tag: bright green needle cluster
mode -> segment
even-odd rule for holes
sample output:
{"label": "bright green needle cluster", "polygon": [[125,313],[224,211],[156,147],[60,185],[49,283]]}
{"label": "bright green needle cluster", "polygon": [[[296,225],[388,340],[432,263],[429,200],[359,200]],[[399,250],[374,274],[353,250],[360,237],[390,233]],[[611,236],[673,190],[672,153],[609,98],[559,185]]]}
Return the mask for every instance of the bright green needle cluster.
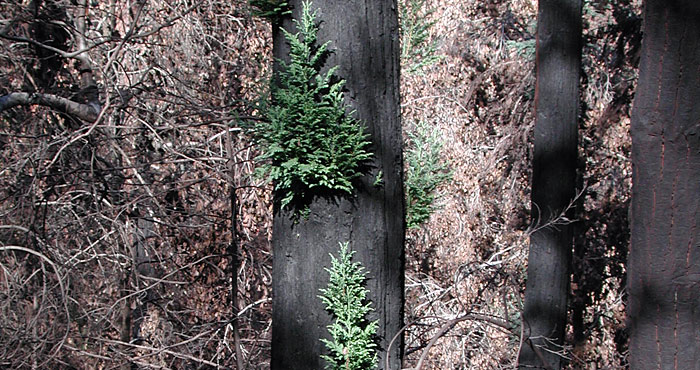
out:
{"label": "bright green needle cluster", "polygon": [[366,299],[369,292],[363,285],[366,279],[366,273],[360,263],[351,261],[354,252],[348,251],[348,243],[341,243],[338,259],[331,255],[332,264],[330,269],[326,269],[330,275],[328,287],[320,290],[323,294],[320,298],[334,318],[334,322],[328,327],[332,340],[321,339],[331,354],[322,356],[327,362],[326,368],[332,370],[364,370],[375,369],[377,360],[375,338],[377,327],[377,321],[368,322],[365,317],[372,309]]}
{"label": "bright green needle cluster", "polygon": [[262,158],[270,161],[264,169],[272,182],[283,207],[290,203],[307,202],[312,190],[351,193],[353,189],[352,180],[362,175],[362,165],[372,156],[368,150],[369,142],[362,124],[347,112],[343,99],[344,81],[335,77],[336,66],[324,73],[321,72],[329,54],[329,42],[317,46],[318,25],[316,21],[316,11],[312,12],[310,2],[304,2],[300,21],[294,20],[298,31],[295,35],[283,29],[286,39],[290,46],[290,62],[279,61],[281,67],[271,88],[272,97],[270,105],[264,109],[267,122],[256,124],[256,131],[263,148]]}

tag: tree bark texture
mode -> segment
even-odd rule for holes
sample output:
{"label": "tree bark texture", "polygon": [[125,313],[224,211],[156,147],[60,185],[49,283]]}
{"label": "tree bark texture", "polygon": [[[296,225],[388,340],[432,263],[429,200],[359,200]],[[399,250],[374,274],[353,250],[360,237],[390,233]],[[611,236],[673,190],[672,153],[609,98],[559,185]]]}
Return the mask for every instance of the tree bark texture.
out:
{"label": "tree bark texture", "polygon": [[631,245],[628,257],[628,324],[630,336],[630,369],[700,369],[700,229],[698,213],[700,204],[700,21],[700,4],[696,1],[669,1],[649,0],[644,3],[644,35],[638,85],[633,107],[631,126],[632,143],[633,183],[630,214],[631,222]]}
{"label": "tree bark texture", "polygon": [[570,216],[570,206],[576,195],[577,132],[579,108],[579,80],[581,53],[581,40],[582,4],[580,0],[539,0],[536,59],[537,77],[535,97],[536,120],[534,139],[533,171],[531,204],[534,230],[531,234],[523,322],[524,343],[519,356],[520,368],[560,369],[561,357],[551,352],[560,351],[565,332],[571,253],[573,242],[572,228],[562,216]]}
{"label": "tree bark texture", "polygon": [[[312,7],[319,9],[320,29],[318,36],[320,44],[330,39],[333,52],[327,66],[340,65],[337,74],[346,80],[346,101],[356,112],[356,117],[365,122],[370,136],[374,155],[372,173],[359,179],[355,195],[347,199],[315,198],[311,204],[308,218],[294,222],[289,211],[276,209],[273,228],[273,288],[272,369],[321,369],[325,366],[319,356],[327,351],[319,338],[329,338],[326,327],[332,321],[319,298],[319,289],[327,287],[329,275],[323,268],[331,267],[329,253],[338,254],[339,242],[349,241],[351,250],[355,250],[354,260],[362,263],[368,273],[367,287],[374,311],[368,319],[379,320],[379,368],[384,369],[387,348],[393,336],[398,333],[403,323],[404,281],[404,210],[402,148],[399,101],[399,51],[397,4],[395,0],[315,0]],[[275,58],[286,58],[289,49],[280,30],[273,30]],[[390,355],[390,369],[400,369],[402,342],[393,343]],[[293,17],[298,19],[302,8],[301,1],[292,0]],[[380,170],[383,175],[383,184],[377,187],[373,181]],[[291,19],[285,19],[282,26],[288,30],[292,29]]]}

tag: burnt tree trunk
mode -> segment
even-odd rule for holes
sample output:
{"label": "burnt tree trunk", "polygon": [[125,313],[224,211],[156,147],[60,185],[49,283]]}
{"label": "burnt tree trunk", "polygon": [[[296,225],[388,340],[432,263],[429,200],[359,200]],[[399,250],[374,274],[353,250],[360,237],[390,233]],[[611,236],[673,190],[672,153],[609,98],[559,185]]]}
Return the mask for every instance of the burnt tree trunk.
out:
{"label": "burnt tree trunk", "polygon": [[630,364],[632,369],[700,369],[700,229],[698,213],[700,206],[700,21],[700,3],[694,0],[684,1],[665,1],[653,0],[644,3],[644,35],[638,85],[631,121],[633,180],[631,207],[631,246],[628,258],[628,284],[629,300],[628,313],[630,337]]}
{"label": "burnt tree trunk", "polygon": [[560,369],[561,357],[553,353],[560,350],[565,333],[571,254],[573,243],[572,227],[568,223],[571,211],[570,207],[576,195],[577,133],[579,106],[579,80],[581,53],[581,0],[539,0],[536,59],[537,77],[535,97],[536,121],[534,136],[533,176],[531,202],[534,230],[531,234],[523,322],[524,343],[519,356],[520,368]]}
{"label": "burnt tree trunk", "polygon": [[[384,369],[387,346],[403,324],[404,280],[404,213],[402,149],[399,102],[399,50],[397,7],[396,0],[348,1],[315,0],[312,7],[319,9],[320,29],[318,36],[320,43],[330,40],[332,53],[327,65],[340,65],[337,74],[346,80],[346,100],[367,127],[374,156],[372,173],[360,178],[353,197],[340,199],[315,198],[310,205],[308,218],[294,221],[290,212],[276,207],[273,229],[273,286],[272,369],[321,369],[325,366],[319,356],[326,351],[319,338],[329,338],[326,327],[331,321],[319,297],[319,289],[327,287],[329,274],[323,269],[330,266],[329,252],[337,255],[340,242],[350,241],[350,250],[355,250],[354,260],[361,262],[368,273],[367,287],[374,311],[368,319],[379,319],[379,368]],[[286,59],[289,47],[277,27],[273,32],[275,57]],[[395,342],[389,355],[391,369],[400,369],[402,342]],[[293,17],[298,19],[302,8],[301,1],[292,0]],[[383,175],[383,183],[379,187],[373,183],[380,170]],[[282,27],[292,30],[292,20],[284,19]]]}

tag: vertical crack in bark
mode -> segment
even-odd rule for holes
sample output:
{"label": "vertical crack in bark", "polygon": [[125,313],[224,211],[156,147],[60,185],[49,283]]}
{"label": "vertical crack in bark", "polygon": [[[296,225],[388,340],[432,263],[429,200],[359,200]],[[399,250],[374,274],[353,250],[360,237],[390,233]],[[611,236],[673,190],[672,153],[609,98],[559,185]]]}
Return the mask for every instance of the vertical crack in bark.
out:
{"label": "vertical crack in bark", "polygon": [[[664,21],[664,42],[663,51],[659,57],[657,77],[657,96],[656,101],[654,107],[654,111],[658,112],[659,105],[661,100],[661,92],[664,85],[662,80],[663,72],[663,68],[665,59],[666,51],[668,50],[669,36],[669,10],[670,9],[666,8],[663,15]],[[647,52],[651,53],[652,51],[650,50]]]}
{"label": "vertical crack in bark", "polygon": [[[677,213],[676,196],[681,170],[677,168],[673,180],[670,198],[670,218],[667,237],[668,237],[667,251],[666,255],[672,257],[668,263],[671,265],[669,271],[674,277],[677,273],[679,268],[676,256],[673,252],[675,248],[673,238],[675,222],[675,217]],[[683,47],[687,32],[687,28],[684,28],[684,32],[680,35],[676,57],[679,63],[679,69],[674,82],[675,90],[673,112],[669,121],[672,125],[683,121],[683,117],[679,117],[679,108],[684,88],[684,62]],[[674,320],[673,325],[673,333],[674,347],[673,351],[674,365],[674,369],[678,369],[679,342],[678,331],[680,316],[679,318],[678,286],[674,284],[672,287],[674,296],[673,297]],[[664,124],[669,123],[664,120]]]}
{"label": "vertical crack in bark", "polygon": [[[690,258],[691,252],[695,239],[695,235],[697,235],[697,228],[698,210],[696,206],[696,210],[693,215],[692,226],[690,232],[690,239],[688,243],[686,254],[686,271],[689,271],[690,267]],[[689,142],[687,136],[685,137],[686,143],[686,152],[685,165],[691,165],[691,156],[692,150]]]}
{"label": "vertical crack in bark", "polygon": [[[662,361],[661,357],[662,349],[659,334],[659,326],[658,322],[654,322],[655,332],[655,338],[657,346],[657,369],[661,370],[662,368]],[[657,305],[657,317],[661,317],[660,309],[660,305],[658,303]]]}
{"label": "vertical crack in bark", "polygon": [[674,288],[674,310],[675,316],[673,332],[674,340],[674,369],[678,369],[678,353],[679,349],[678,334],[679,315],[678,304],[678,292],[676,288]]}
{"label": "vertical crack in bark", "polygon": [[[654,103],[653,114],[649,115],[653,121],[648,123],[651,129],[658,122],[660,114],[659,109],[661,102],[661,93],[664,85],[663,80],[663,73],[666,53],[669,47],[669,12],[666,8],[663,15],[664,23],[664,40],[663,49],[659,57],[657,75],[657,88],[656,97]],[[652,263],[654,259],[650,252],[654,249],[650,246],[652,227],[656,213],[657,195],[657,187],[663,178],[665,146],[663,125],[661,128],[661,148],[659,178],[653,185],[651,189],[652,202],[651,209],[651,215],[648,220],[648,222],[644,225],[646,238],[646,254],[648,259],[647,263]],[[645,286],[644,276],[640,274],[640,286]],[[647,52],[652,54],[651,47]],[[658,326],[657,328],[657,342],[658,340]],[[653,136],[654,129],[650,130]]]}
{"label": "vertical crack in bark", "polygon": [[[673,112],[670,121],[673,126],[677,120],[681,121],[682,117],[678,118],[678,112],[681,96],[681,92],[683,84],[683,77],[684,73],[683,66],[683,41],[688,28],[686,28],[680,38],[678,45],[678,49],[676,53],[679,64],[679,70],[676,76],[673,86],[675,86],[674,103]],[[668,234],[667,255],[671,255],[673,248],[673,236],[674,218],[676,210],[675,198],[678,180],[680,174],[677,170],[673,180],[671,195],[670,193],[671,199],[671,213],[670,224]],[[664,134],[666,130],[662,126],[662,148],[665,148],[665,141]],[[662,163],[661,176],[663,176],[664,155],[662,151]],[[675,264],[675,259],[671,259],[671,263]],[[665,120],[661,123],[666,124],[668,120]],[[668,31],[666,36],[668,39]],[[666,44],[664,48],[668,48]]]}
{"label": "vertical crack in bark", "polygon": [[[677,186],[680,174],[680,170],[677,170],[673,179],[672,188],[670,196],[670,209],[671,213],[669,222],[670,224],[668,228],[668,238],[667,251],[666,255],[671,256],[674,249],[673,244],[673,234],[675,222],[675,216],[677,212],[676,199]],[[675,271],[675,258],[672,258],[670,262],[672,263],[672,267]]]}

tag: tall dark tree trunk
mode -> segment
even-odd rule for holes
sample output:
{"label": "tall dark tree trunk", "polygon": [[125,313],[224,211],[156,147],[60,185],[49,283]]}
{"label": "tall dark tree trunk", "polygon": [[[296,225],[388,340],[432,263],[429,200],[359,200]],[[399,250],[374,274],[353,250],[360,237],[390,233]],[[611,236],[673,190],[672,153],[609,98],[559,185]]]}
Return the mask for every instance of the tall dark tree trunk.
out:
{"label": "tall dark tree trunk", "polygon": [[631,369],[700,369],[700,226],[699,222],[700,198],[700,21],[700,3],[694,0],[682,1],[647,0],[644,5],[644,36],[637,93],[634,101],[631,126],[633,173],[633,184],[630,214],[631,220],[631,246],[628,258],[628,272],[630,351]]}
{"label": "tall dark tree trunk", "polygon": [[579,106],[579,80],[581,53],[581,0],[539,0],[536,60],[537,76],[535,100],[536,118],[534,145],[532,193],[532,206],[533,223],[536,227],[531,236],[523,320],[525,340],[519,358],[521,368],[560,369],[562,358],[553,352],[559,351],[565,335],[571,252],[573,243],[572,227],[567,222],[571,210],[569,206],[575,197],[576,189],[577,143],[577,133]]}
{"label": "tall dark tree trunk", "polygon": [[[289,211],[276,209],[273,230],[273,290],[272,369],[323,369],[323,363],[319,356],[326,351],[319,338],[329,338],[326,327],[331,320],[319,298],[319,289],[327,286],[329,274],[323,269],[330,266],[329,253],[337,254],[340,242],[349,241],[351,250],[357,251],[353,259],[362,263],[368,272],[367,288],[375,311],[369,319],[379,319],[380,370],[385,368],[386,350],[392,337],[400,330],[403,320],[404,207],[402,171],[402,142],[399,105],[399,51],[397,5],[395,0],[349,0],[343,1],[315,0],[312,7],[320,9],[319,42],[332,41],[331,48],[334,52],[327,65],[340,65],[337,75],[347,80],[346,100],[356,112],[356,116],[367,125],[374,155],[372,174],[362,177],[352,199],[335,199],[317,198],[311,203],[309,217],[294,222]],[[277,28],[274,32],[274,56],[284,59],[288,53],[288,46]],[[391,369],[400,369],[400,341],[393,344],[390,359]],[[293,17],[298,19],[302,8],[301,1],[292,0]],[[383,178],[381,186],[374,184],[376,175],[381,171]],[[282,23],[285,29],[291,29],[292,22],[288,18]]]}

